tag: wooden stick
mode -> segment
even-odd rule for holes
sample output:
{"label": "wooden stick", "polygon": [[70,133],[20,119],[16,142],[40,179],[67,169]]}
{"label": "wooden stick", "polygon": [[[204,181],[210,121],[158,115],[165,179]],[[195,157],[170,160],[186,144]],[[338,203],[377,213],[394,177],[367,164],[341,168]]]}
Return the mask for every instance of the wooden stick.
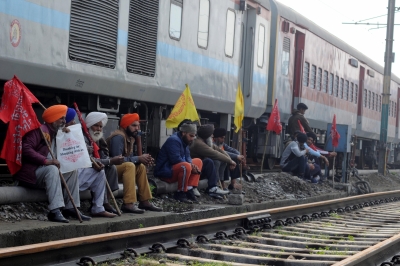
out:
{"label": "wooden stick", "polygon": [[[121,216],[121,212],[118,206],[114,196],[112,192],[108,182],[106,178],[106,185],[108,193],[110,194],[113,202],[116,208],[118,215],[119,216]],[[90,158],[93,164],[95,164],[96,167],[100,168],[100,167],[95,160],[91,157]]]}
{"label": "wooden stick", "polygon": [[[81,224],[83,222],[79,211],[76,206],[73,199],[66,182],[60,170],[61,169],[58,169],[60,178],[63,185],[73,206],[78,218]],[[44,133],[40,127],[39,128],[42,134],[43,139],[44,139],[53,160],[55,159],[55,157],[52,151],[48,141],[45,136]]]}
{"label": "wooden stick", "polygon": [[263,155],[261,163],[261,168],[260,170],[262,174],[263,171],[263,166],[265,158],[267,144],[269,137],[270,131],[267,131],[264,150],[263,153]]}
{"label": "wooden stick", "polygon": [[[332,176],[333,174],[332,179],[332,186],[334,189],[334,185],[335,181],[334,182],[335,174],[335,163],[336,155],[333,159],[333,166],[332,173],[333,171]],[[333,152],[335,152],[335,147],[333,147]]]}

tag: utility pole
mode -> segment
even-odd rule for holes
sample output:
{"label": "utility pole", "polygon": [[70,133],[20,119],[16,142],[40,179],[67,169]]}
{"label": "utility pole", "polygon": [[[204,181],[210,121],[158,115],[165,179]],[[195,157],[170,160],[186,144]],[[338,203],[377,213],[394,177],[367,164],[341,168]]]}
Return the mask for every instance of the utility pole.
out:
{"label": "utility pole", "polygon": [[386,173],[386,158],[387,142],[388,120],[388,114],[390,99],[391,68],[392,62],[394,60],[394,56],[392,52],[393,44],[394,19],[395,5],[395,0],[389,0],[388,3],[387,33],[386,34],[386,47],[385,56],[384,77],[382,99],[381,125],[380,132],[379,155],[378,169],[378,173],[385,175]]}

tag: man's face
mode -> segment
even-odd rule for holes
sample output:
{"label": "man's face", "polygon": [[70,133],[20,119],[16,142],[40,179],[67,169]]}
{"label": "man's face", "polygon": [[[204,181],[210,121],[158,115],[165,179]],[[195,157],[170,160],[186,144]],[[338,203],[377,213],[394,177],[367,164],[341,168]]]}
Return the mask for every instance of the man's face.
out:
{"label": "man's face", "polygon": [[51,124],[51,125],[55,131],[61,130],[65,127],[66,123],[66,121],[65,116],[64,116],[60,118]]}
{"label": "man's face", "polygon": [[304,115],[306,111],[306,109],[300,109],[299,112]]}
{"label": "man's face", "polygon": [[182,132],[182,138],[183,142],[187,145],[190,145],[193,141],[196,136],[196,134],[192,133]]}
{"label": "man's face", "polygon": [[94,141],[96,142],[102,138],[103,136],[102,128],[103,128],[102,122],[101,121],[93,125],[89,128],[89,132],[93,140]]}
{"label": "man's face", "polygon": [[312,145],[314,141],[312,137],[308,137],[307,140],[307,144],[308,146]]}
{"label": "man's face", "polygon": [[223,137],[216,137],[214,138],[214,142],[219,146],[223,144],[225,139],[225,136],[221,136]]}
{"label": "man's face", "polygon": [[135,137],[136,137],[140,128],[140,124],[139,121],[136,121],[134,122],[130,125],[127,127],[126,131],[128,136]]}

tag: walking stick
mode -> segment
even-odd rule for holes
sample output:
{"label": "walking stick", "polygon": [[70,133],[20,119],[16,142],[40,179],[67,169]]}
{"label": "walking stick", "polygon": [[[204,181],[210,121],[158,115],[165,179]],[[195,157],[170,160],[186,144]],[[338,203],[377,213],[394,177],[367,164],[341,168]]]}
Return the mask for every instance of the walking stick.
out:
{"label": "walking stick", "polygon": [[[82,116],[76,103],[74,101],[74,106],[83,130],[83,131],[92,145],[95,150],[94,144],[95,145],[96,145],[98,151],[98,147],[91,137],[89,132],[88,132],[86,124],[82,117]],[[111,197],[114,205],[115,205],[118,215],[121,216],[121,213],[114,196],[109,185],[108,181],[106,179],[106,184],[107,190]],[[92,157],[91,160],[96,166],[97,167],[99,167],[97,163],[97,161],[96,163]]]}
{"label": "walking stick", "polygon": [[270,132],[268,129],[267,131],[265,143],[263,154],[262,160],[261,163],[261,174],[263,171],[263,166],[265,157],[267,144],[269,137]]}
{"label": "walking stick", "polygon": [[[81,224],[83,222],[79,212],[75,204],[73,199],[66,182],[60,170],[61,169],[58,169],[60,178],[63,185],[73,206],[78,218]],[[45,136],[44,133],[41,128],[39,128],[41,132],[42,136],[45,141],[50,153],[53,160],[55,159],[55,157],[50,146],[48,141]]]}
{"label": "walking stick", "polygon": [[[121,216],[121,212],[118,206],[114,196],[112,192],[108,182],[106,178],[106,184],[107,190],[111,197],[114,205],[115,205],[118,215],[119,216]],[[100,168],[100,167],[95,160],[91,157],[90,158],[91,160],[94,165],[98,168]]]}
{"label": "walking stick", "polygon": [[[334,185],[335,181],[334,182],[335,174],[335,163],[336,155],[333,159],[333,168],[332,173],[333,171],[332,182],[332,186],[334,189]],[[333,147],[333,152],[335,152],[335,147]]]}

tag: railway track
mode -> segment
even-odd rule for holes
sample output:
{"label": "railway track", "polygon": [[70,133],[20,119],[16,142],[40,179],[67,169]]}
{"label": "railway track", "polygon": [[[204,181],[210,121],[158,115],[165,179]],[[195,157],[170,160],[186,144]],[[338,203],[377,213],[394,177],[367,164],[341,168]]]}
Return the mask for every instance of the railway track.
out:
{"label": "railway track", "polygon": [[388,260],[398,252],[400,245],[400,191],[393,191],[358,196],[341,199],[240,214],[175,224],[76,238],[18,247],[0,249],[0,265],[78,265],[93,265],[99,262],[121,260],[131,261],[137,265],[156,265],[162,263],[169,265],[186,265],[189,261],[192,265],[208,263],[212,265],[365,265],[379,265]]}

